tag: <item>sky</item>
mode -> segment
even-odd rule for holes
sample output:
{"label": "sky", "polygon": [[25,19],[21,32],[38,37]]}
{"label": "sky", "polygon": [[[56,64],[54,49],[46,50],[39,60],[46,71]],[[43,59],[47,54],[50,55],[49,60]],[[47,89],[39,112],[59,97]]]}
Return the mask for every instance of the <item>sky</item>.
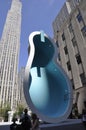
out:
{"label": "sky", "polygon": [[[38,31],[43,30],[46,34],[52,38],[53,38],[53,29],[52,24],[55,18],[58,14],[63,5],[66,0],[21,0],[22,4],[22,16],[21,31],[20,48],[19,62],[18,69],[19,71],[21,67],[25,67],[27,62],[28,56],[28,38],[30,34],[34,31]],[[0,39],[1,39],[3,28],[6,19],[7,13],[10,8],[12,0],[0,0]]]}

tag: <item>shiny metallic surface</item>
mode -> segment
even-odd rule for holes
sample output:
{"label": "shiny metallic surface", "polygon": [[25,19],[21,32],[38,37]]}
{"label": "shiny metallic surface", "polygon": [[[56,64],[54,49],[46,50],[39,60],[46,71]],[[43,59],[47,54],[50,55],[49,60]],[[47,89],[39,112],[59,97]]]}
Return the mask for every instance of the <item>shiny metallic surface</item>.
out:
{"label": "shiny metallic surface", "polygon": [[54,44],[50,38],[45,34],[44,35],[44,39],[42,42],[40,37],[41,33],[40,31],[38,31],[31,33],[31,35],[29,37],[29,55],[25,71],[24,88],[24,92],[27,103],[31,109],[31,110],[37,114],[40,119],[46,122],[53,123],[57,123],[66,120],[69,115],[71,111],[72,105],[72,101],[73,97],[71,84],[66,74],[59,64],[55,62],[56,60],[54,56],[56,52]]}

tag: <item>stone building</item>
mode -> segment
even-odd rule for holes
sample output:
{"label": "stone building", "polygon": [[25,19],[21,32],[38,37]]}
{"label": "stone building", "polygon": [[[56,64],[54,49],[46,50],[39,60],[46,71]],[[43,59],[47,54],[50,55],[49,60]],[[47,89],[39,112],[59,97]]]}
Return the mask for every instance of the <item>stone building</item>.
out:
{"label": "stone building", "polygon": [[19,95],[19,104],[23,105],[26,109],[26,106],[28,109],[28,106],[25,99],[24,92],[24,88],[23,90],[24,85],[23,87],[24,82],[25,68],[26,67],[21,67],[21,68],[18,74],[18,86],[19,90],[18,95],[19,93],[18,97]]}
{"label": "stone building", "polygon": [[18,97],[18,84],[17,80],[18,76],[18,61],[19,57],[20,43],[21,24],[21,13],[22,5],[20,1],[21,0],[12,0],[12,2],[10,10],[8,11],[6,20],[3,31],[2,36],[0,42],[0,107],[2,107],[7,104],[10,104],[11,108],[11,109],[15,109],[16,105],[17,105]]}
{"label": "stone building", "polygon": [[53,21],[54,39],[58,49],[58,58],[57,60],[62,67],[63,67],[70,79],[73,87],[74,97],[73,101],[74,103],[77,102],[79,111],[79,113],[81,113],[83,108],[84,108],[84,103],[86,103],[86,0],[67,0],[64,4],[58,15],[56,17],[54,21]]}

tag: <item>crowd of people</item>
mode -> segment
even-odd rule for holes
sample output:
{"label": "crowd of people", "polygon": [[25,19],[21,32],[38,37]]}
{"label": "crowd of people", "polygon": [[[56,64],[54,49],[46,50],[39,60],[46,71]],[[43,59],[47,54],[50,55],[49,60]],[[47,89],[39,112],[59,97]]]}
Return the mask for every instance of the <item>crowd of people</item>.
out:
{"label": "crowd of people", "polygon": [[32,113],[30,117],[30,115],[28,115],[28,109],[25,109],[23,113],[20,118],[20,125],[19,125],[16,123],[17,119],[15,118],[14,117],[12,121],[14,122],[10,125],[10,130],[38,130],[39,128],[39,119],[35,113]]}
{"label": "crowd of people", "polygon": [[[25,109],[23,113],[20,118],[20,125],[19,125],[16,123],[17,119],[15,118],[14,117],[12,121],[14,122],[10,125],[10,130],[39,130],[39,119],[35,113],[33,113],[30,115],[28,115],[28,109]],[[83,123],[86,129],[86,105],[85,107],[82,111],[82,112],[81,116],[78,111],[78,107],[76,102],[75,104],[73,104],[72,110],[70,115],[69,118],[73,119],[77,119],[81,118]]]}

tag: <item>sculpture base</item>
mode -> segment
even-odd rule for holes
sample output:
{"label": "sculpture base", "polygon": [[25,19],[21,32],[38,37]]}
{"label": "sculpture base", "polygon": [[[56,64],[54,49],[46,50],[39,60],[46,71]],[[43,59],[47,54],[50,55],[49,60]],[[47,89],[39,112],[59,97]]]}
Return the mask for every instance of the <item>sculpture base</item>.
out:
{"label": "sculpture base", "polygon": [[85,130],[85,128],[81,120],[82,119],[69,119],[61,123],[55,124],[44,124],[40,125],[40,130]]}

